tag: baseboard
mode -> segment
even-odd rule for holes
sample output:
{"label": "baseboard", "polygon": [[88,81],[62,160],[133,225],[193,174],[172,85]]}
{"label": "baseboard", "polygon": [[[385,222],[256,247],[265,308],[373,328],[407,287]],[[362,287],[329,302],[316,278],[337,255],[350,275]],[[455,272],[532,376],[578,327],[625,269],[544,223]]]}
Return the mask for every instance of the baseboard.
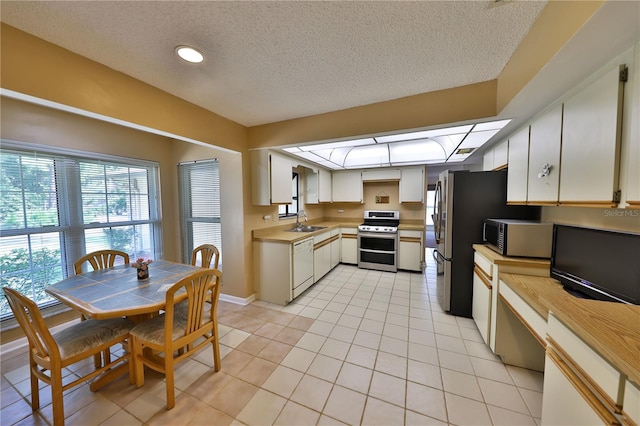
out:
{"label": "baseboard", "polygon": [[241,298],[221,293],[219,297],[219,300],[226,302],[232,303],[245,306],[251,303],[256,300],[255,293],[250,296],[246,298]]}

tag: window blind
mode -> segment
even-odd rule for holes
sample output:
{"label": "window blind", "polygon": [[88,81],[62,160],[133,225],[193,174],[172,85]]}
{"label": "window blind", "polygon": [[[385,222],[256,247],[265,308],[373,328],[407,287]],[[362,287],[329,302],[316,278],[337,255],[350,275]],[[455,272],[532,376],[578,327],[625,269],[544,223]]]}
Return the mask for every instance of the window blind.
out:
{"label": "window blind", "polygon": [[202,244],[214,244],[220,252],[220,266],[223,258],[221,214],[219,163],[217,159],[207,160],[178,164],[179,169],[181,209],[181,218],[183,241],[183,259],[184,263],[190,263],[193,249]]}

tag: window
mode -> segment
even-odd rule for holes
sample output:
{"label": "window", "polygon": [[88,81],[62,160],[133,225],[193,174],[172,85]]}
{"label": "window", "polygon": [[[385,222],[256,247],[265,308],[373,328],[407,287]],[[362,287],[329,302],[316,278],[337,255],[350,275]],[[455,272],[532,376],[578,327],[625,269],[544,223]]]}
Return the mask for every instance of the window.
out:
{"label": "window", "polygon": [[[0,286],[8,286],[26,294],[43,308],[57,302],[44,291],[45,287],[73,274],[73,262],[88,252],[103,249],[118,249],[126,252],[133,258],[140,256],[156,258],[160,256],[159,232],[160,226],[157,190],[158,167],[155,163],[84,153],[72,153],[27,149],[21,144],[10,144],[4,141],[0,154]],[[12,315],[5,299],[0,298],[0,319]]]}
{"label": "window", "polygon": [[279,217],[286,217],[295,216],[300,209],[299,206],[299,177],[298,173],[294,172],[292,174],[292,203],[285,205],[279,205]]}
{"label": "window", "polygon": [[217,160],[204,160],[200,161],[179,164],[179,172],[181,195],[181,220],[183,232],[183,259],[184,263],[190,263],[193,249],[202,244],[214,244],[220,252],[219,267],[221,267],[223,259],[220,192],[219,164]]}

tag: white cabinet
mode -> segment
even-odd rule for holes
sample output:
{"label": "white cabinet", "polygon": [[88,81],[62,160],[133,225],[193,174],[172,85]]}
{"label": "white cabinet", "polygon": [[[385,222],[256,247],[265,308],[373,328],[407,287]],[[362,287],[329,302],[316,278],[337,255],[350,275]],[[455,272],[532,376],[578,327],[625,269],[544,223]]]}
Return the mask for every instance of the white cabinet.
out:
{"label": "white cabinet", "polygon": [[254,268],[254,284],[258,299],[264,301],[281,305],[285,305],[293,299],[292,291],[293,285],[293,261],[292,244],[282,242],[260,241],[254,241],[253,246]]}
{"label": "white cabinet", "polygon": [[530,204],[537,204],[541,205],[548,204],[557,205],[560,179],[560,159],[562,124],[562,103],[547,111],[531,123],[530,130],[529,153],[529,164],[527,200]]}
{"label": "white cabinet", "polygon": [[328,202],[332,202],[332,177],[331,172],[320,168],[317,172],[310,169],[307,169],[305,176],[306,186],[306,195],[305,204],[315,204]]}
{"label": "white cabinet", "polygon": [[489,338],[491,327],[492,280],[492,264],[483,257],[477,253],[474,253],[473,297],[472,304],[472,316],[485,343],[489,344]]}
{"label": "white cabinet", "polygon": [[491,150],[486,151],[483,156],[483,171],[499,170],[507,167],[508,163],[508,140],[505,140],[493,146]]}
{"label": "white cabinet", "polygon": [[340,261],[343,263],[352,264],[357,264],[357,228],[341,227],[341,257]]}
{"label": "white cabinet", "polygon": [[411,230],[399,230],[398,269],[417,271],[422,271],[423,253],[423,238],[424,232]]}
{"label": "white cabinet", "polygon": [[292,164],[289,158],[267,150],[257,150],[251,151],[252,171],[252,204],[264,206],[276,204],[288,204],[292,203]]}
{"label": "white cabinet", "polygon": [[[474,244],[474,289],[472,307],[472,315],[483,337],[493,352],[497,354],[501,351],[512,359],[511,351],[517,351],[515,345],[520,337],[511,329],[512,325],[515,329],[525,328],[517,323],[511,324],[513,315],[508,312],[499,310],[499,291],[502,285],[498,275],[502,273],[507,273],[537,276],[549,276],[549,261],[535,259],[501,256],[484,245]],[[525,341],[525,346],[535,342],[529,332],[525,332],[522,337]],[[540,354],[537,366],[542,369],[543,355]],[[485,310],[489,308],[489,318],[485,319],[487,315]],[[486,296],[490,296],[490,301],[487,301]],[[528,361],[517,361],[526,364]],[[541,332],[542,340],[545,332]],[[481,276],[484,281],[479,281]],[[486,325],[488,331],[484,331]],[[512,338],[515,333],[516,339]],[[499,324],[502,319],[503,324]],[[539,350],[534,348],[534,352]]]}
{"label": "white cabinet", "polygon": [[562,145],[561,155],[562,161],[559,199],[561,204],[574,205],[616,206],[615,193],[618,189],[621,121],[621,108],[623,84],[620,80],[620,71],[617,66],[564,102]]}
{"label": "white cabinet", "polygon": [[362,170],[362,182],[375,181],[399,181],[401,178],[401,169],[385,168],[379,168],[381,169],[367,170]]}
{"label": "white cabinet", "polygon": [[493,152],[493,169],[496,170],[505,168],[508,164],[508,139],[495,145]]}
{"label": "white cabinet", "polygon": [[550,312],[548,320],[548,345],[546,354],[542,409],[542,425],[609,424],[620,424],[614,413],[620,410],[617,405],[622,405],[619,396],[621,374],[604,359],[577,336]]}
{"label": "white cabinet", "polygon": [[363,196],[362,171],[338,171],[333,173],[332,178],[332,200],[335,202],[354,202],[363,203]]}
{"label": "white cabinet", "polygon": [[623,418],[627,420],[630,425],[631,421],[640,426],[640,387],[627,379],[625,382],[623,409]]}
{"label": "white cabinet", "polygon": [[507,196],[507,202],[510,204],[526,204],[527,197],[528,164],[529,142],[529,125],[518,131],[509,138],[508,149]]}
{"label": "white cabinet", "polygon": [[[614,424],[615,418],[609,414],[609,422],[605,422],[598,413],[602,409],[601,405],[586,400],[581,391],[585,386],[567,366],[564,362],[556,357],[546,355],[544,382],[541,425],[565,425],[569,426],[582,425],[591,425]],[[598,409],[592,407],[594,403]]]}
{"label": "white cabinet", "polygon": [[330,264],[330,270],[337,266],[340,262],[341,256],[341,247],[340,230],[338,228],[331,230],[331,240],[330,247],[331,251]]}
{"label": "white cabinet", "polygon": [[424,167],[419,167],[417,168],[403,168],[401,171],[401,177],[399,187],[399,200],[401,203],[408,202],[412,202],[423,203],[425,195],[425,171]]}
{"label": "white cabinet", "polygon": [[[329,230],[318,235],[314,236],[314,277],[313,282],[317,282],[333,268],[339,263],[340,251],[340,233],[339,229]],[[336,254],[332,254],[335,250]]]}
{"label": "white cabinet", "polygon": [[493,170],[493,164],[494,153],[492,148],[491,150],[485,151],[483,155],[483,171],[489,171]]}

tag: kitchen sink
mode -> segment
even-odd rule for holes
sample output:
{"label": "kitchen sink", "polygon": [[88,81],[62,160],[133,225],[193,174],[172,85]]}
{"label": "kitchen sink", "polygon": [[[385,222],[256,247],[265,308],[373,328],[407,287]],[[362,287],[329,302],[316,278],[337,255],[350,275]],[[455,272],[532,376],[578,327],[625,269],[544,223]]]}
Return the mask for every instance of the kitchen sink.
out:
{"label": "kitchen sink", "polygon": [[287,231],[292,232],[312,232],[320,230],[327,228],[323,226],[298,226],[300,227],[295,227],[287,230]]}

